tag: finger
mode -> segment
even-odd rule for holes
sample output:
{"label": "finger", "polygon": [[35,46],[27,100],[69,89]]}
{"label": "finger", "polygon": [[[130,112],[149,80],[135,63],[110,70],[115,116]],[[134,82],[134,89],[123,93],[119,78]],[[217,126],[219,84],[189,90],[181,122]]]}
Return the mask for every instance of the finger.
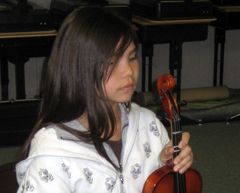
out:
{"label": "finger", "polygon": [[191,151],[190,152],[183,156],[182,154],[180,157],[180,155],[177,157],[176,158],[174,161],[175,166],[174,167],[174,171],[179,171],[181,173],[185,172],[192,164],[193,162],[193,155]]}
{"label": "finger", "polygon": [[160,155],[160,160],[165,163],[166,161],[172,158],[173,152],[174,150],[172,146],[172,141],[169,141],[165,146],[162,151]]}
{"label": "finger", "polygon": [[187,145],[190,139],[190,133],[188,132],[183,132],[182,135],[181,141],[179,143],[179,145],[178,143],[179,148],[182,148]]}
{"label": "finger", "polygon": [[174,163],[175,165],[179,163],[187,157],[189,157],[187,156],[193,157],[193,155],[191,147],[188,145],[184,147],[181,151],[179,155],[174,159]]}
{"label": "finger", "polygon": [[179,167],[178,169],[177,167],[177,171],[182,174],[188,170],[191,166],[192,165],[192,161],[189,161],[184,164],[180,166]]}
{"label": "finger", "polygon": [[164,155],[169,156],[167,155],[172,155],[174,150],[172,145],[172,141],[170,141],[165,145],[164,152],[163,151]]}
{"label": "finger", "polygon": [[165,156],[166,160],[168,160],[172,158],[173,156],[174,149],[171,145],[171,147],[167,147],[165,151]]}
{"label": "finger", "polygon": [[165,146],[165,147],[169,147],[172,146],[172,140],[170,140]]}
{"label": "finger", "polygon": [[172,159],[173,152],[174,150],[172,146],[166,146],[162,151],[160,155],[160,160],[164,162],[164,164],[167,160]]}
{"label": "finger", "polygon": [[193,162],[193,157],[190,155],[188,155],[184,160],[180,160],[182,161],[180,162],[173,167],[174,171],[177,171],[181,173],[185,172],[190,166],[191,168],[191,166]]}

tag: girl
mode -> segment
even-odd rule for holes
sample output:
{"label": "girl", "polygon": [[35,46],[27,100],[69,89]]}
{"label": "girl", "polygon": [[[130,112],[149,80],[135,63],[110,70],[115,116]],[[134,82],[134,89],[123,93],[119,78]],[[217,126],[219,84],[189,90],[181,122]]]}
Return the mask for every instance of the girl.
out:
{"label": "girl", "polygon": [[[134,193],[141,192],[145,181],[152,171],[162,166],[168,160],[172,158],[173,148],[170,144],[166,130],[157,118],[154,113],[131,102],[131,98],[137,82],[139,71],[139,64],[137,56],[138,45],[136,35],[129,24],[113,14],[101,8],[92,7],[74,10],[64,21],[54,44],[44,77],[42,102],[38,120],[25,146],[26,159],[17,164],[16,169],[19,186],[18,193],[32,192],[37,193],[104,193],[108,192],[119,193],[123,192]],[[183,173],[192,165],[192,151],[188,144],[190,134],[184,133],[179,146],[182,150],[179,156],[173,160],[174,170]]]}

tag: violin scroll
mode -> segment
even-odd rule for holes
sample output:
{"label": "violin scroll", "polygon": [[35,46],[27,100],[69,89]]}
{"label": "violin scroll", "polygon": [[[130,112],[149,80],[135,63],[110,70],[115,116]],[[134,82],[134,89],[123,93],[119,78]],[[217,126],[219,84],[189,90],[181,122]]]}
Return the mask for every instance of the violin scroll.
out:
{"label": "violin scroll", "polygon": [[176,83],[176,81],[171,74],[167,74],[160,76],[157,82],[157,86],[159,94],[161,95],[166,92],[171,90],[175,87]]}
{"label": "violin scroll", "polygon": [[[176,83],[176,81],[171,74],[166,74],[161,76],[160,76],[157,82],[157,86],[159,95],[161,96],[161,99],[164,109],[165,112],[169,121],[173,119],[173,107],[174,107],[178,107],[177,106],[175,99],[172,96],[171,92],[174,87],[175,87]],[[177,108],[176,108],[176,112],[177,110]]]}

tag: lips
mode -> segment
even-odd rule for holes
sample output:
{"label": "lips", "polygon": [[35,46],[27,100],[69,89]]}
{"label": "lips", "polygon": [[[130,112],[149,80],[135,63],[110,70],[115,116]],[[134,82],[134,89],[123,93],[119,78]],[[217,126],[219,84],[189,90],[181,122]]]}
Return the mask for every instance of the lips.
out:
{"label": "lips", "polygon": [[132,92],[134,88],[134,85],[132,84],[128,84],[124,86],[119,89],[123,91],[126,92]]}

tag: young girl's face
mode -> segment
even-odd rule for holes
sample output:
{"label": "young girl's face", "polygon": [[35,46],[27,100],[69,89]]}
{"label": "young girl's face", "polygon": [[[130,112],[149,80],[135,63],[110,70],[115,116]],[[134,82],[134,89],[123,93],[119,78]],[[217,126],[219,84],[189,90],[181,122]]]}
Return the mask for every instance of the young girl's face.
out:
{"label": "young girl's face", "polygon": [[138,78],[139,72],[139,62],[137,56],[137,51],[135,46],[134,43],[131,43],[119,60],[117,64],[112,71],[110,77],[106,80],[105,85],[105,89],[108,100],[112,103],[128,102],[130,101],[136,86]]}

